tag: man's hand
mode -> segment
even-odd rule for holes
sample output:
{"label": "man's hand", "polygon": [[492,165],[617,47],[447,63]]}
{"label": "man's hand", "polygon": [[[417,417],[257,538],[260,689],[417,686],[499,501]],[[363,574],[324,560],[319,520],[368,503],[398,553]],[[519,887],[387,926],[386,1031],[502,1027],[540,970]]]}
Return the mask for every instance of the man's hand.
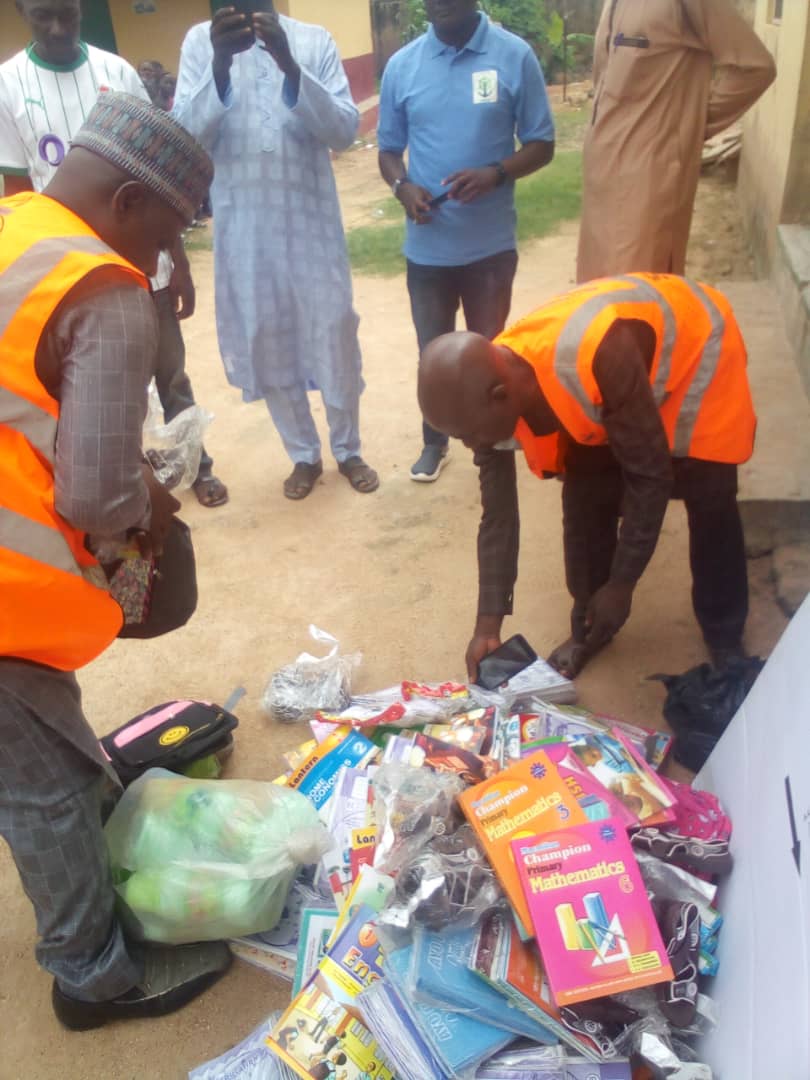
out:
{"label": "man's hand", "polygon": [[634,586],[627,583],[609,582],[595,592],[588,605],[585,620],[586,631],[585,648],[589,657],[593,655],[610,642],[628,619],[631,609]]}
{"label": "man's hand", "polygon": [[482,168],[470,169],[455,172],[442,181],[442,186],[452,184],[450,191],[450,198],[464,204],[469,203],[495,190],[498,185],[499,177],[499,170],[494,166],[487,166]]}
{"label": "man's hand", "polygon": [[473,636],[468,646],[466,654],[466,664],[469,682],[474,683],[478,676],[479,666],[482,659],[502,645],[501,636],[502,616],[494,616],[480,615],[477,621]]}
{"label": "man's hand", "polygon": [[409,219],[420,225],[426,224],[430,221],[431,211],[430,205],[431,195],[426,189],[409,181],[405,181],[398,189],[397,197],[403,206]]}
{"label": "man's hand", "polygon": [[263,42],[262,48],[273,58],[282,72],[291,80],[296,83],[300,78],[300,68],[292,54],[287,36],[280,22],[278,14],[273,12],[256,12],[253,21],[253,27],[257,37]]}
{"label": "man's hand", "polygon": [[180,502],[158,481],[149,465],[145,463],[142,467],[145,482],[149,491],[151,506],[150,529],[139,534],[138,542],[142,557],[160,556],[174,516],[181,506]]}
{"label": "man's hand", "polygon": [[218,10],[213,17],[210,34],[214,55],[213,64],[215,71],[229,71],[233,56],[250,48],[254,40],[254,31],[245,15],[236,13],[234,8],[226,7]]}
{"label": "man's hand", "polygon": [[173,270],[169,285],[170,294],[178,321],[191,317],[194,313],[196,301],[195,288],[188,259],[183,255],[181,259],[175,261]]}

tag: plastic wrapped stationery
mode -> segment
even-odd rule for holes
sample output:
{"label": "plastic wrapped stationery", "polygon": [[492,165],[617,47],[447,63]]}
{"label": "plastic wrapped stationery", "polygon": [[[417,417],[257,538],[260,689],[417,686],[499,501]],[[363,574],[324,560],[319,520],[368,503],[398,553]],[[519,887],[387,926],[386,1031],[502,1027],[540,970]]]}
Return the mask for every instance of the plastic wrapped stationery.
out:
{"label": "plastic wrapped stationery", "polygon": [[[263,1046],[291,1076],[371,1080],[628,1080],[632,1077],[712,1080],[700,1057],[700,1040],[718,1020],[711,996],[712,979],[722,961],[722,920],[716,880],[730,871],[730,824],[715,799],[659,775],[670,741],[653,731],[538,697],[538,684],[548,676],[541,665],[524,685],[486,693],[465,684],[403,682],[378,693],[354,697],[340,711],[314,710],[307,740],[285,754],[286,772],[276,780],[277,790],[305,799],[329,836],[316,864],[297,874],[280,925],[236,941],[237,954],[292,983],[289,1007],[261,1029]],[[574,687],[556,685],[570,703]]]}
{"label": "plastic wrapped stationery", "polygon": [[265,713],[282,723],[293,723],[312,719],[318,710],[340,711],[349,704],[352,674],[361,661],[359,654],[340,654],[338,639],[311,624],[308,631],[315,642],[329,651],[320,658],[307,653],[300,654],[296,661],[276,671],[268,682],[262,701]]}

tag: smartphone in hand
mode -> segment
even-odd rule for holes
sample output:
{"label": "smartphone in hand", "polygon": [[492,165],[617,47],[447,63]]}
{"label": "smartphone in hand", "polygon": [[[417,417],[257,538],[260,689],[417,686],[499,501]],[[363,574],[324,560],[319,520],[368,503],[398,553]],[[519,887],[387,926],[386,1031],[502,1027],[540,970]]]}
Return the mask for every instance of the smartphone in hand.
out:
{"label": "smartphone in hand", "polygon": [[487,690],[495,690],[536,661],[538,657],[523,635],[517,634],[510,638],[497,649],[480,660],[476,684]]}

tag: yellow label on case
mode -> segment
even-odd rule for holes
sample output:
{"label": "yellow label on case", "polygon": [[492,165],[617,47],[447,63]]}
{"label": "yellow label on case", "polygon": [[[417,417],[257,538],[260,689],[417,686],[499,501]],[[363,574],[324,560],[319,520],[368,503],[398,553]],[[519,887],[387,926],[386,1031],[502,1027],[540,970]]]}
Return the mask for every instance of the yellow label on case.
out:
{"label": "yellow label on case", "polygon": [[183,725],[178,725],[167,730],[159,737],[159,745],[166,747],[178,744],[184,740],[190,733],[190,727]]}

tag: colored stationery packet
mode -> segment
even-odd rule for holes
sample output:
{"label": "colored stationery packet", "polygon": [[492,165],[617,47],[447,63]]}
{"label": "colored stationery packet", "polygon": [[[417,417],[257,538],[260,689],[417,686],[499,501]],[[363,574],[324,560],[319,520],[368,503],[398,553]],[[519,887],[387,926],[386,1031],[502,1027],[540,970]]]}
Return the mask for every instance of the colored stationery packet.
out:
{"label": "colored stationery packet", "polygon": [[[369,835],[368,825],[369,805],[373,806],[373,794],[371,790],[371,778],[369,770],[343,767],[338,772],[333,792],[328,804],[328,826],[331,837],[331,846],[322,858],[319,868],[317,883],[324,881],[331,891],[338,909],[342,908],[352,884],[352,868],[351,857],[354,833],[359,831],[363,835]],[[370,830],[373,854],[374,830]]]}
{"label": "colored stationery packet", "polygon": [[378,752],[378,748],[358,732],[351,731],[334,745],[332,735],[315,749],[310,756],[288,780],[288,785],[308,797],[318,811],[323,809],[333,792],[341,767],[354,767],[361,768],[372,761]]}
{"label": "colored stationery packet", "polygon": [[492,773],[496,767],[495,763],[463,748],[422,733],[408,734],[391,736],[386,744],[383,759],[384,763],[395,761],[404,763],[418,768],[423,766],[438,772],[449,772],[458,775],[468,784],[477,784]]}
{"label": "colored stationery packet", "polygon": [[462,792],[458,797],[458,802],[476,834],[514,910],[522,933],[530,934],[529,912],[520,883],[510,843],[515,838],[533,836],[539,832],[587,822],[587,816],[546,753],[540,752],[512,765],[495,776]]}
{"label": "colored stationery packet", "polygon": [[588,823],[511,842],[515,861],[549,983],[558,1007],[672,980],[673,973],[626,830],[616,821]]}

